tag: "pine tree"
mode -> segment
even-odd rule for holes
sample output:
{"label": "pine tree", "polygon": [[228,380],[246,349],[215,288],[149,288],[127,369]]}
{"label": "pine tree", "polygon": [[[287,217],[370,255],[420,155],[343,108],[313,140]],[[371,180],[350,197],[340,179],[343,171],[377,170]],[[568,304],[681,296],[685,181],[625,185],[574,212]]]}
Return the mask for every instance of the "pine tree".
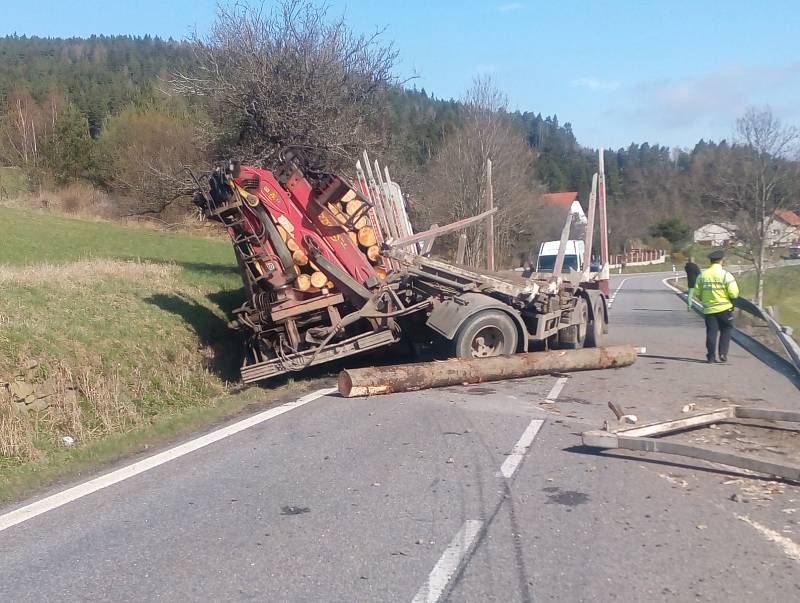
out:
{"label": "pine tree", "polygon": [[93,142],[90,136],[88,120],[75,106],[70,104],[56,118],[54,130],[51,139],[45,147],[45,157],[47,166],[52,172],[58,182],[64,183],[87,175],[93,163]]}

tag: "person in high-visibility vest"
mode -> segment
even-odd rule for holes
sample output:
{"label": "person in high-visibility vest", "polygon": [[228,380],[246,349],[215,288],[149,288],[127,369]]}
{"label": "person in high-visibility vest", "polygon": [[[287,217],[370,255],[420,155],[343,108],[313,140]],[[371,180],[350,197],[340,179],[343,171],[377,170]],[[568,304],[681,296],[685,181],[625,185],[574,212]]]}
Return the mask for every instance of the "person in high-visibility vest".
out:
{"label": "person in high-visibility vest", "polygon": [[702,304],[706,328],[706,338],[707,360],[710,364],[717,362],[717,350],[719,354],[719,361],[725,363],[727,359],[733,325],[733,300],[739,296],[739,289],[734,276],[724,269],[722,265],[724,254],[723,250],[715,250],[709,254],[710,266],[700,274],[696,281],[694,289],[689,291],[689,305],[691,306],[693,297],[697,297]]}

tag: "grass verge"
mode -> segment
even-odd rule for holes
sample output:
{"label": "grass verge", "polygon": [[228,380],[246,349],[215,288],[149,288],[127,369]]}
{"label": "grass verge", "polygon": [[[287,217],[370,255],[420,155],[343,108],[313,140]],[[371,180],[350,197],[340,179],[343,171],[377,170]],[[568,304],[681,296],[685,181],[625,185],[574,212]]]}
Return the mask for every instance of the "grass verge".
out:
{"label": "grass verge", "polygon": [[[785,266],[771,269],[767,272],[765,283],[765,305],[777,307],[778,312],[778,321],[793,328],[795,340],[800,334],[800,266]],[[742,295],[751,299],[755,297],[755,274],[751,272],[739,276],[739,283]]]}
{"label": "grass verge", "polygon": [[276,390],[251,389],[234,395],[231,383],[237,382],[241,343],[226,326],[232,310],[244,301],[240,278],[229,241],[175,234],[0,208],[5,235],[0,251],[0,499],[6,500],[65,475],[143,448],[146,442],[167,438],[231,414],[258,399],[270,399],[303,385],[286,381]]}
{"label": "grass verge", "polygon": [[[672,272],[672,262],[669,261],[665,263],[637,266],[627,266],[622,272],[622,274],[658,273],[663,272]],[[619,274],[619,269],[612,269],[610,274]],[[682,267],[675,266],[677,270],[682,270]]]}
{"label": "grass verge", "polygon": [[213,404],[182,409],[180,412],[157,416],[129,431],[116,432],[78,447],[53,449],[47,455],[25,463],[7,463],[0,467],[0,504],[14,500],[32,492],[63,480],[67,477],[76,477],[94,473],[102,466],[140,454],[148,454],[154,449],[167,445],[182,435],[194,432],[225,421],[239,414],[252,410],[268,408],[295,398],[299,387],[311,388],[315,385],[310,382],[297,383],[289,379],[280,385],[268,390],[253,387],[215,399]]}

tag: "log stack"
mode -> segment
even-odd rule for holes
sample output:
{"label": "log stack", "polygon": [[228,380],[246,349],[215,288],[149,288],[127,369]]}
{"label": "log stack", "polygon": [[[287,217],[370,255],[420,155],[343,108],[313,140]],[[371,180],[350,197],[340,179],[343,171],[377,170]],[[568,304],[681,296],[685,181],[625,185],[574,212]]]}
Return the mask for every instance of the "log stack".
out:
{"label": "log stack", "polygon": [[[385,279],[387,271],[379,247],[374,225],[367,214],[368,206],[351,189],[340,201],[327,203],[328,209],[342,226],[353,243],[357,245],[368,259],[381,279]],[[299,274],[294,287],[304,293],[312,294],[319,293],[327,293],[336,286],[309,258],[307,252],[284,226],[278,224],[277,229],[292,254],[295,267]]]}

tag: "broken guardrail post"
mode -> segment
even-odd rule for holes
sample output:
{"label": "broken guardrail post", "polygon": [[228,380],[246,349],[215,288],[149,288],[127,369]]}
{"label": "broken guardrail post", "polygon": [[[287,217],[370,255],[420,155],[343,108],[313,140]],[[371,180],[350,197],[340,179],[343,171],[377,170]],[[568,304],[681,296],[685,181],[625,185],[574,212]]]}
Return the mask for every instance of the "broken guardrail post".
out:
{"label": "broken guardrail post", "polygon": [[625,367],[633,364],[637,356],[635,348],[628,345],[600,348],[587,348],[579,350],[562,350],[526,353],[485,358],[463,359],[459,358],[436,362],[418,363],[392,366],[345,369],[338,375],[338,392],[345,397],[356,397],[419,390],[423,389],[527,377],[552,373],[594,370]]}

